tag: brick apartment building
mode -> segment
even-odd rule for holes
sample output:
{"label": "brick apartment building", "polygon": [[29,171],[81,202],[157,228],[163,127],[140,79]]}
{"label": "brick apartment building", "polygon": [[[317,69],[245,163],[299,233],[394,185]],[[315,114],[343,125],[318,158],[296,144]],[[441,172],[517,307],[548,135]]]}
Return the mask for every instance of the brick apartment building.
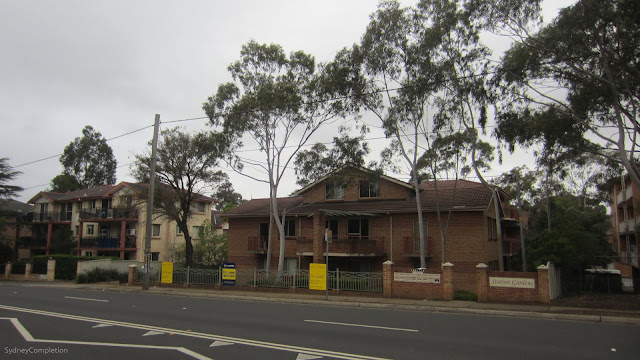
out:
{"label": "brick apartment building", "polygon": [[613,264],[615,268],[621,272],[624,288],[632,288],[636,292],[640,290],[640,277],[639,264],[640,254],[638,250],[638,225],[640,225],[640,192],[632,183],[628,176],[624,176],[620,182],[614,185],[611,194],[611,199],[612,235],[610,239],[612,247],[616,256]]}
{"label": "brick apartment building", "polygon": [[[338,185],[333,177],[325,177],[299,190],[292,196],[277,199],[280,215],[285,209],[285,267],[288,272],[297,268],[308,269],[311,262],[324,263],[326,254],[324,236],[326,227],[332,231],[333,238],[329,245],[329,270],[382,272],[382,263],[390,259],[398,267],[419,268],[418,221],[414,191],[411,184],[386,176],[374,177],[364,169],[350,168],[347,175],[348,180]],[[519,251],[518,215],[514,207],[506,204],[509,199],[507,194],[499,189],[503,239],[498,242],[492,192],[479,183],[463,180],[453,181],[438,181],[438,197],[442,220],[446,222],[452,210],[446,235],[445,260],[454,264],[454,278],[457,290],[476,291],[475,268],[479,263],[489,264],[491,269],[499,269],[499,246],[503,247],[505,269],[509,269],[511,256]],[[265,269],[269,220],[269,199],[253,199],[224,214],[229,217],[229,262],[235,262],[238,268],[252,268]],[[439,223],[436,208],[436,192],[433,182],[421,184],[421,199],[427,239],[426,250],[427,268],[440,268],[442,262],[442,249]],[[279,248],[278,234],[274,225],[272,245],[272,269],[277,267]]]}
{"label": "brick apartment building", "polygon": [[[77,255],[90,256],[114,256],[122,259],[144,261],[144,242],[146,230],[146,202],[137,199],[149,189],[147,184],[122,182],[116,185],[100,186],[65,193],[41,192],[28,201],[34,205],[33,213],[25,218],[25,224],[31,228],[31,236],[21,238],[18,251],[18,258],[28,258],[34,255],[48,255],[56,251],[57,237],[66,232],[71,234],[76,243],[73,250]],[[172,261],[172,251],[175,245],[184,243],[184,237],[177,226],[176,222],[161,216],[153,216],[151,250],[153,261]],[[193,227],[190,233],[195,240],[198,235],[198,228],[207,219],[211,219],[211,205],[214,199],[199,195],[196,200],[189,226]]]}

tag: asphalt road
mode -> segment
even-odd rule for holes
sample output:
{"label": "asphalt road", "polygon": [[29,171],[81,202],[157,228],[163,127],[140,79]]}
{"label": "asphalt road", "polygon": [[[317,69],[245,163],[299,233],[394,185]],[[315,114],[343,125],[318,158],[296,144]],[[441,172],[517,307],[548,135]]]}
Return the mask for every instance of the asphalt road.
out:
{"label": "asphalt road", "polygon": [[640,352],[640,327],[628,325],[473,315],[444,314],[404,311],[346,308],[335,306],[302,305],[202,298],[125,292],[110,292],[4,282],[0,287],[0,359],[293,359],[515,359],[637,359]]}

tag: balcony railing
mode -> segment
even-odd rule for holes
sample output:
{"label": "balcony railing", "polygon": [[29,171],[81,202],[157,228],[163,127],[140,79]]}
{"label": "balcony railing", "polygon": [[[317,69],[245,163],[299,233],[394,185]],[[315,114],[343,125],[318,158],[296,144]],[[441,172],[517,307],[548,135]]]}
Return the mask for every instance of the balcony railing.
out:
{"label": "balcony railing", "polygon": [[639,224],[640,222],[640,217],[636,217],[636,218],[629,219],[625,221],[621,221],[618,226],[618,230],[620,234],[625,233],[635,232],[637,224]]}
{"label": "balcony railing", "polygon": [[254,253],[265,253],[267,252],[268,244],[268,237],[266,236],[254,236],[248,238],[248,251]]}
{"label": "balcony railing", "polygon": [[[120,237],[103,237],[83,236],[80,240],[80,248],[85,249],[121,249],[120,244]],[[136,248],[136,236],[125,236],[125,248]]]}
{"label": "balcony railing", "polygon": [[616,198],[616,203],[617,205],[621,205],[621,203],[628,200],[632,198],[632,187],[630,186],[624,190],[619,193],[618,194]]}
{"label": "balcony railing", "polygon": [[84,209],[80,211],[80,219],[84,220],[99,219],[138,219],[138,210],[131,208],[95,208],[93,209]]}
{"label": "balcony railing", "polygon": [[[404,237],[403,236],[404,252],[405,255],[419,255],[420,251],[420,244],[418,236],[408,236]],[[431,236],[426,236],[426,246],[425,248],[426,256],[430,256],[432,253],[432,246],[433,240]]]}
{"label": "balcony railing", "polygon": [[71,213],[66,212],[62,213],[58,212],[34,212],[31,221],[34,222],[64,222],[71,221]]}
{"label": "balcony railing", "polygon": [[[384,253],[384,237],[351,236],[346,238],[334,238],[329,244],[329,253],[348,254],[354,255],[363,254],[380,254]],[[313,253],[313,240],[308,238],[298,238],[296,242],[297,244],[297,253]],[[326,246],[323,241],[323,253],[325,252]]]}
{"label": "balcony railing", "polygon": [[23,237],[22,237],[21,237],[18,243],[18,247],[21,248],[42,248],[46,247],[47,242],[46,238]]}

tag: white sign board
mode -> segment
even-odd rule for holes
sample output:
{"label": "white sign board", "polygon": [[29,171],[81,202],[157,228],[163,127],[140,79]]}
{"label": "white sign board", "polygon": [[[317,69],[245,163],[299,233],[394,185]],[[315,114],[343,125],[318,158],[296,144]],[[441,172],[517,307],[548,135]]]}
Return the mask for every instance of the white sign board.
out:
{"label": "white sign board", "polygon": [[405,282],[428,283],[433,283],[440,284],[440,274],[416,273],[404,273],[394,272],[394,281]]}
{"label": "white sign board", "polygon": [[494,277],[489,277],[489,285],[492,287],[501,287],[516,288],[535,289],[535,280],[528,278],[516,278]]}

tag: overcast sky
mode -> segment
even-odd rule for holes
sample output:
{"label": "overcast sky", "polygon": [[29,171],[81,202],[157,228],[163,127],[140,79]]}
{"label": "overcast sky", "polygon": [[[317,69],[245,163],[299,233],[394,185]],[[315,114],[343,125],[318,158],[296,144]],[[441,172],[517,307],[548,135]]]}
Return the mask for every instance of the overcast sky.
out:
{"label": "overcast sky", "polygon": [[[90,125],[108,139],[151,125],[155,114],[161,114],[162,128],[182,125],[192,130],[207,129],[207,119],[166,123],[170,121],[203,117],[202,104],[216,89],[219,84],[231,80],[226,67],[238,58],[241,45],[252,39],[262,43],[278,43],[287,51],[302,50],[315,56],[318,62],[330,61],[337,51],[358,41],[364,32],[370,15],[377,7],[378,0],[342,0],[304,1],[300,0],[170,1],[107,0],[103,1],[69,0],[0,0],[0,157],[10,157],[9,164],[23,173],[12,183],[26,188],[19,199],[25,202],[40,191],[48,189],[51,179],[63,171],[58,158],[66,145],[80,135],[84,125]],[[144,152],[153,130],[149,128],[108,142],[118,160],[117,181],[131,181],[129,166],[134,154]],[[235,189],[248,199],[268,196],[268,186],[230,173]],[[504,165],[495,164],[487,176],[493,176],[531,161],[529,156],[506,156]],[[575,2],[570,0],[556,1],[546,0],[545,5],[545,21],[557,15],[557,8]],[[283,185],[279,195],[286,195],[295,189],[295,176],[291,170],[291,176]],[[384,143],[372,141],[372,155],[377,156]],[[328,133],[312,141],[329,141],[334,134]],[[493,44],[502,51],[507,44]],[[254,144],[247,143],[246,148],[255,149]],[[54,156],[47,160],[24,164]],[[260,153],[251,155],[261,159]]]}

